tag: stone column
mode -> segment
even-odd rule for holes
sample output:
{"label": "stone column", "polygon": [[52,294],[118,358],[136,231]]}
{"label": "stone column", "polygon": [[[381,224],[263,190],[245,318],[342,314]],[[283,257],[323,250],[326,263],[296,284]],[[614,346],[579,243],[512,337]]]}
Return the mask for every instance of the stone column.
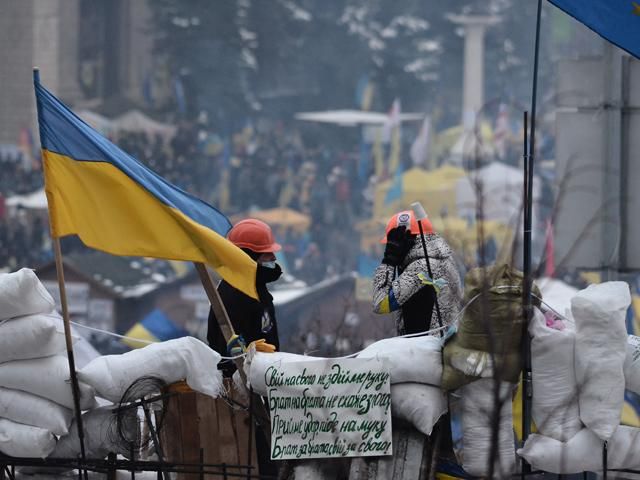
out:
{"label": "stone column", "polygon": [[464,53],[463,96],[462,123],[466,129],[472,129],[478,111],[482,108],[484,101],[484,36],[487,27],[494,25],[500,21],[500,17],[494,16],[468,15],[449,15],[449,20],[456,24],[461,25],[464,29],[465,42]]}

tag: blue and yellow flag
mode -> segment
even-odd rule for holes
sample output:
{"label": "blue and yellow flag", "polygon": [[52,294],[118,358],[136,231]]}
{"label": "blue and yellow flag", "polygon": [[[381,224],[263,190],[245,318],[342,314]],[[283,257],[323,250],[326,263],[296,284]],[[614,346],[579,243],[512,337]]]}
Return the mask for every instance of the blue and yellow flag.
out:
{"label": "blue and yellow flag", "polygon": [[231,226],[229,220],[213,207],[174,186],[93,130],[40,84],[36,77],[34,81],[43,158],[46,194],[48,202],[52,237],[62,237],[76,234],[87,246],[116,255],[152,257],[206,263],[216,270],[228,283],[250,296],[257,298],[255,286],[256,263],[241,250],[224,238]]}
{"label": "blue and yellow flag", "polygon": [[612,43],[625,50],[634,56],[640,59],[640,1],[622,0],[548,0],[553,4],[578,20]]}
{"label": "blue and yellow flag", "polygon": [[[178,326],[160,309],[155,309],[139,322],[133,325],[130,330],[125,333],[126,338],[121,341],[132,348],[141,348],[151,343],[161,342],[177,338],[188,336],[190,333],[183,328]],[[135,338],[141,340],[136,342]]]}

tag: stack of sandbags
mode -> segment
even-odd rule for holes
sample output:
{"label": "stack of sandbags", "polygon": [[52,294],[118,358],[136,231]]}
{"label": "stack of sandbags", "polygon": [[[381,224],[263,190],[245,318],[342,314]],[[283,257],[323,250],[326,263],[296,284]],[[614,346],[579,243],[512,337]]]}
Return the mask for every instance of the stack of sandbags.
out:
{"label": "stack of sandbags", "polygon": [[[423,336],[419,337],[396,337],[381,340],[372,344],[357,354],[355,358],[379,358],[390,373],[392,408],[392,416],[409,422],[418,430],[426,435],[430,435],[434,425],[447,410],[446,396],[439,387],[442,372],[441,349],[440,340],[432,336]],[[245,361],[245,369],[249,383],[256,393],[266,396],[269,392],[265,382],[265,374],[271,365],[281,366],[287,363],[320,360],[328,360],[323,358],[279,352],[273,353],[252,352]]]}
{"label": "stack of sandbags", "polygon": [[[38,279],[33,271],[26,268],[12,274],[0,274],[0,452],[13,456],[32,457],[46,457],[55,447],[56,437],[67,434],[72,418],[73,398],[68,363],[65,353],[66,347],[62,320],[55,310],[55,302]],[[95,404],[94,392],[88,385],[80,384],[82,408],[92,408]]]}
{"label": "stack of sandbags", "polygon": [[[555,473],[568,474],[602,469],[602,456],[595,453],[601,452],[604,441],[608,442],[608,468],[638,468],[640,430],[619,425],[624,399],[625,384],[629,390],[640,387],[640,378],[633,364],[638,358],[635,338],[627,336],[625,324],[626,313],[631,301],[628,284],[621,282],[607,282],[599,285],[592,285],[576,294],[571,300],[571,315],[575,321],[575,333],[571,318],[563,320],[564,329],[556,330],[542,325],[539,316],[533,319],[530,330],[533,336],[532,357],[534,378],[533,411],[540,434],[531,435],[519,453],[535,468]],[[574,370],[570,366],[571,355],[573,351]],[[536,384],[536,364],[539,376]],[[587,428],[579,428],[579,421]],[[538,424],[540,418],[546,420]]]}
{"label": "stack of sandbags", "polygon": [[440,387],[442,372],[442,361],[441,342],[439,338],[432,336],[422,336],[420,337],[399,337],[384,339],[370,345],[358,354],[356,358],[380,358],[384,365],[388,366],[391,377],[392,414],[397,418],[407,421],[423,434],[431,435],[433,428],[440,417],[447,412],[447,397]]}
{"label": "stack of sandbags", "polygon": [[[488,378],[474,381],[460,388],[457,392],[461,397],[462,451],[462,464],[465,471],[473,476],[497,478],[510,478],[515,470],[515,453],[513,427],[512,402],[512,395],[515,385],[505,382]],[[493,433],[496,428],[497,433],[493,469],[490,462],[493,443]]]}
{"label": "stack of sandbags", "polygon": [[[571,319],[551,319],[537,310],[528,326],[531,337],[531,352],[533,389],[532,406],[532,416],[539,433],[560,441],[569,440],[583,428],[578,403],[578,388],[576,379],[574,358],[576,335],[575,325]],[[552,315],[551,311],[546,315]]]}
{"label": "stack of sandbags", "polygon": [[627,310],[631,302],[629,287],[625,282],[606,282],[598,285],[591,285],[572,298],[572,312],[576,326],[575,365],[580,415],[582,422],[601,439],[605,441],[609,440],[619,425],[624,401],[625,379],[624,370],[628,337],[625,322]]}

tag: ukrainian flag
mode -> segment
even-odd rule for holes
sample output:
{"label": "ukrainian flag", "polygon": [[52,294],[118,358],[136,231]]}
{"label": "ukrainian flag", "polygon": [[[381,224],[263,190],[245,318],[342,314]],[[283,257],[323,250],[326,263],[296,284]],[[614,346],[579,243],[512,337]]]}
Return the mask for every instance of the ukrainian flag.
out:
{"label": "ukrainian flag", "polygon": [[224,238],[231,226],[229,220],[213,207],[174,186],[93,130],[39,83],[36,70],[34,81],[43,158],[45,189],[48,201],[51,233],[54,238],[76,234],[87,246],[116,255],[152,257],[206,263],[232,286],[257,299],[255,284],[256,263],[241,250]]}
{"label": "ukrainian flag", "polygon": [[[162,310],[156,309],[150,313],[141,321],[135,324],[130,330],[125,333],[126,338],[121,341],[132,348],[141,348],[146,346],[150,343],[156,343],[190,335],[184,328],[178,327]],[[137,342],[135,339],[142,340]]]}
{"label": "ukrainian flag", "polygon": [[625,50],[634,56],[640,59],[640,1],[622,0],[548,0],[553,4],[578,20],[612,43]]}

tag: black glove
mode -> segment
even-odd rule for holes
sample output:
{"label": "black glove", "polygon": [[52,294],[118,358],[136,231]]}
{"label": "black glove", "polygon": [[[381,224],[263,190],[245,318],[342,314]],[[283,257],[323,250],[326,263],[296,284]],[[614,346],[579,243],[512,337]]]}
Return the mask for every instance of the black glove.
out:
{"label": "black glove", "polygon": [[269,268],[258,264],[257,268],[256,277],[256,284],[264,284],[268,283],[273,282],[279,279],[282,274],[282,270],[279,264],[276,263],[274,268]]}
{"label": "black glove", "polygon": [[400,226],[390,230],[387,235],[387,242],[382,263],[395,267],[400,265],[413,244],[413,239],[410,231],[407,231],[405,226]]}

